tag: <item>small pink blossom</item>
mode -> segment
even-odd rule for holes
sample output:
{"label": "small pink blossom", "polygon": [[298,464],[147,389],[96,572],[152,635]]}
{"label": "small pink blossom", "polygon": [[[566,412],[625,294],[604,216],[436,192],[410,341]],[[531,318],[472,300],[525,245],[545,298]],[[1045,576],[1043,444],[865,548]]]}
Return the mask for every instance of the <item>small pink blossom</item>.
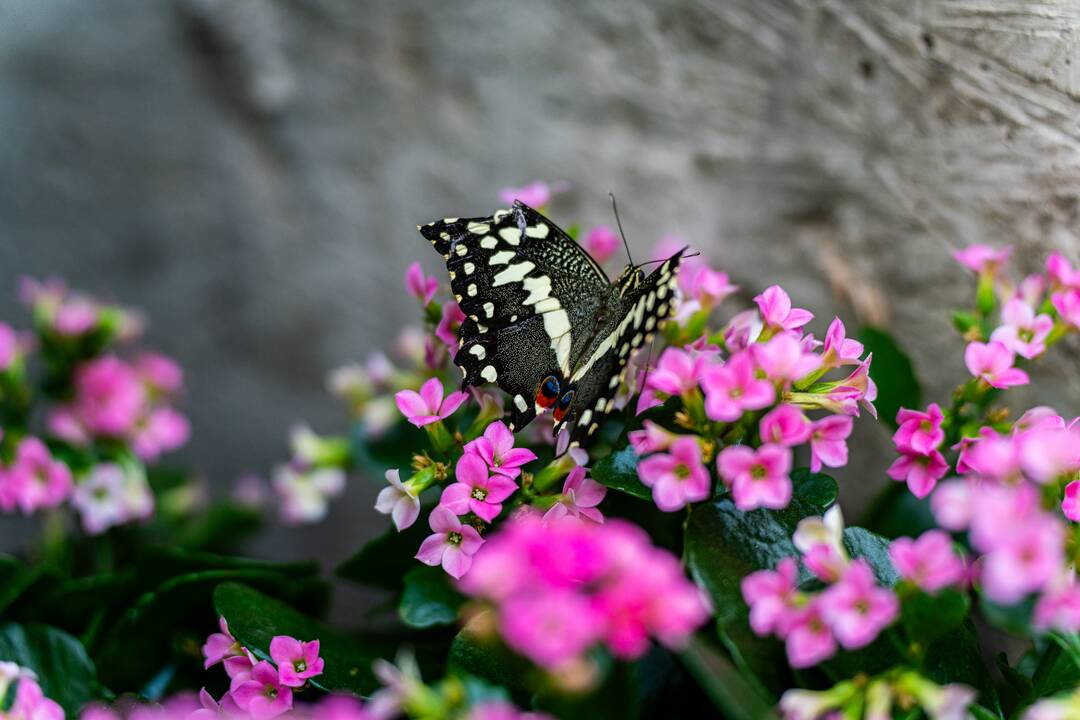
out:
{"label": "small pink blossom", "polygon": [[788,557],[782,559],[777,565],[775,571],[759,570],[744,577],[741,583],[741,594],[750,608],[749,622],[752,629],[758,636],[766,636],[774,632],[783,639],[798,613],[797,592],[798,565],[794,558]]}
{"label": "small pink blossom", "polygon": [[12,706],[4,715],[13,720],[64,720],[65,716],[63,708],[55,701],[46,697],[37,681],[32,677],[22,677],[19,681]]}
{"label": "small pink blossom", "polygon": [[293,698],[291,688],[283,684],[279,678],[278,671],[268,661],[261,661],[253,667],[249,679],[234,678],[229,693],[239,708],[248,712],[254,720],[267,720],[286,712],[292,708]]}
{"label": "small pink blossom", "polygon": [[926,497],[931,492],[938,481],[947,474],[949,467],[941,453],[935,450],[928,454],[920,454],[908,451],[903,452],[900,456],[887,470],[887,474],[894,480],[906,482],[910,491],[918,498]]}
{"label": "small pink blossom", "polygon": [[1080,628],[1080,589],[1077,585],[1075,572],[1067,569],[1048,585],[1037,601],[1033,611],[1032,623],[1035,628],[1041,630],[1053,629],[1063,632],[1077,632]]}
{"label": "small pink blossom", "polygon": [[931,403],[925,412],[903,408],[898,411],[896,421],[899,427],[892,437],[898,451],[908,451],[920,454],[928,454],[938,448],[944,440],[945,435],[942,426],[944,415],[938,403]]}
{"label": "small pink blossom", "polygon": [[799,408],[782,403],[763,416],[759,424],[759,433],[762,443],[767,443],[791,447],[799,445],[809,440],[811,436],[811,423]]}
{"label": "small pink blossom", "polygon": [[445,507],[456,515],[464,515],[470,511],[486,522],[492,522],[502,510],[502,502],[516,491],[517,485],[512,479],[500,474],[489,475],[489,469],[479,455],[465,454],[459,459],[455,468],[456,482],[448,486],[444,489],[440,499],[440,507]]}
{"label": "small pink blossom", "polygon": [[115,356],[106,355],[87,362],[77,368],[73,379],[75,390],[74,410],[79,419],[93,434],[114,437],[122,436],[131,431],[146,409],[146,395],[144,386],[133,368]]}
{"label": "small pink blossom", "polygon": [[582,244],[585,249],[596,262],[602,264],[608,261],[620,247],[621,241],[619,237],[609,226],[601,225],[592,229],[586,234]]}
{"label": "small pink blossom", "polygon": [[1066,485],[1064,493],[1064,497],[1061,504],[1061,508],[1066,518],[1074,522],[1080,522],[1080,481],[1074,480]]}
{"label": "small pink blossom", "polygon": [[422,427],[442,420],[454,413],[468,397],[467,393],[456,391],[451,393],[444,398],[444,390],[441,381],[433,376],[422,385],[419,393],[411,390],[402,390],[395,394],[395,400],[399,409],[409,422],[417,427]]}
{"label": "small pink blossom", "polygon": [[375,511],[390,516],[399,533],[414,524],[420,512],[420,503],[415,490],[400,481],[399,469],[391,469],[386,471],[385,475],[388,485],[379,492],[375,505]]}
{"label": "small pink blossom", "polygon": [[851,417],[834,415],[812,422],[810,435],[811,455],[811,470],[818,473],[823,466],[835,468],[842,467],[848,463],[848,450],[846,442],[853,429],[853,421]]}
{"label": "small pink blossom", "polygon": [[1069,260],[1059,253],[1052,253],[1047,257],[1046,266],[1046,273],[1052,286],[1056,289],[1069,288],[1080,289],[1080,269],[1073,267]]}
{"label": "small pink blossom", "polygon": [[742,351],[731,356],[725,365],[710,365],[701,372],[701,384],[705,393],[705,410],[709,418],[716,421],[729,422],[739,419],[745,410],[758,410],[772,405],[776,398],[776,391],[771,383],[757,378],[753,361],[748,351]]}
{"label": "small pink blossom", "polygon": [[1026,384],[1030,381],[1027,372],[1013,367],[1014,353],[1000,341],[992,341],[988,343],[974,341],[969,343],[965,351],[965,364],[972,375],[983,380],[991,386],[1000,389]]}
{"label": "small pink blossom", "polygon": [[1065,476],[1073,476],[1080,468],[1080,429],[1069,429],[1044,427],[1027,431],[1012,440],[1018,447],[1017,452],[1020,464],[1026,477],[1038,483],[1044,484],[1053,482]]}
{"label": "small pink blossom", "polygon": [[202,647],[202,653],[205,659],[204,670],[230,657],[243,655],[243,651],[238,641],[229,633],[227,622],[223,616],[218,618],[220,632],[211,634]]}
{"label": "small pink blossom", "polygon": [[418,300],[422,306],[427,306],[431,301],[438,290],[439,284],[435,277],[426,276],[419,262],[413,262],[407,269],[405,276],[405,286],[409,293]]}
{"label": "small pink blossom", "polygon": [[47,446],[36,437],[27,436],[20,441],[15,452],[14,461],[4,474],[8,488],[7,492],[24,514],[30,514],[39,509],[57,507],[69,498],[73,488],[72,473],[66,464],[53,458]]}
{"label": "small pink blossom", "polygon": [[840,579],[850,563],[850,558],[843,543],[844,521],[839,505],[833,505],[820,517],[807,517],[800,520],[792,537],[793,545],[802,553],[804,564],[816,577],[825,582],[832,583]]}
{"label": "small pink blossom", "polygon": [[953,252],[953,258],[961,264],[976,273],[994,275],[1008,260],[1012,251],[1011,245],[998,250],[986,244],[972,244],[961,250]]}
{"label": "small pink blossom", "polygon": [[719,472],[725,483],[730,487],[736,507],[741,510],[750,510],[761,507],[780,509],[786,507],[791,498],[792,486],[789,474],[792,458],[791,449],[777,445],[766,444],[755,450],[746,446],[729,446],[720,452],[717,463]]}
{"label": "small pink blossom", "polygon": [[825,590],[819,598],[821,614],[842,646],[848,649],[854,649],[864,647],[874,640],[881,631],[895,620],[899,612],[899,601],[891,590],[877,586],[871,568],[864,559],[858,558],[851,563],[840,580]]}
{"label": "small pink blossom", "polygon": [[521,472],[521,467],[536,459],[536,454],[527,448],[514,448],[514,436],[503,422],[497,421],[488,425],[482,436],[464,446],[465,453],[474,454],[483,460],[492,472],[515,479]]}
{"label": "small pink blossom", "polygon": [[793,308],[789,295],[778,285],[772,285],[753,299],[758,306],[763,323],[774,331],[795,330],[805,325],[813,319],[813,314],[807,310],[799,308]]}
{"label": "small pink blossom", "polygon": [[290,636],[274,636],[270,644],[270,655],[277,666],[281,685],[297,688],[305,686],[307,680],[322,674],[325,662],[319,655],[320,644],[318,639],[308,642],[302,642]]}
{"label": "small pink blossom", "polygon": [[191,434],[191,426],[186,416],[169,406],[160,406],[149,411],[134,427],[131,442],[132,449],[139,458],[148,462],[156,461],[162,454],[179,448],[187,443]]}
{"label": "small pink blossom", "polygon": [[13,328],[4,323],[0,323],[0,372],[6,371],[14,362],[19,353],[19,347],[20,345],[18,335]]}
{"label": "small pink blossom", "polygon": [[697,388],[701,373],[708,364],[708,355],[696,355],[676,347],[668,347],[662,352],[656,367],[649,372],[646,379],[646,387],[672,396],[682,395]]}
{"label": "small pink blossom", "polygon": [[764,343],[752,346],[754,360],[769,379],[775,382],[784,383],[794,382],[817,370],[821,364],[821,358],[814,354],[805,352],[799,339],[789,333],[780,333]]}
{"label": "small pink blossom", "polygon": [[135,360],[134,369],[142,381],[155,391],[168,395],[173,395],[181,391],[183,387],[184,377],[182,368],[176,361],[163,354],[155,352],[144,352]]}
{"label": "small pink blossom", "polygon": [[628,435],[628,439],[636,454],[641,455],[667,450],[679,436],[670,432],[651,420],[643,421],[642,429],[631,431]]}
{"label": "small pink blossom", "polygon": [[1019,444],[1014,437],[998,435],[992,428],[983,427],[978,438],[964,438],[959,445],[960,452],[957,464],[958,473],[976,473],[984,477],[1010,483],[1022,479],[1022,470]]}
{"label": "small pink blossom", "polygon": [[541,208],[550,202],[552,195],[552,188],[544,181],[535,181],[520,187],[507,187],[500,190],[499,195],[502,202],[508,205],[512,204],[516,200],[521,202],[533,208]]}
{"label": "small pink blossom", "polygon": [[976,490],[973,483],[969,480],[950,480],[940,485],[931,497],[931,510],[938,525],[947,530],[958,532],[967,528],[971,521]]}
{"label": "small pink blossom", "polygon": [[451,300],[442,305],[441,312],[441,318],[435,330],[436,337],[443,342],[452,353],[456,352],[458,347],[458,331],[462,322],[467,318],[455,300]]}
{"label": "small pink blossom", "polygon": [[153,513],[154,499],[144,475],[134,464],[124,467],[115,463],[100,463],[93,466],[74,488],[71,499],[72,504],[79,512],[84,530],[90,535],[97,535],[112,527],[137,519],[149,517]]}
{"label": "small pink blossom", "polygon": [[57,307],[52,323],[53,329],[60,335],[68,337],[76,337],[84,334],[97,327],[100,317],[100,308],[96,303],[86,298],[75,296],[69,296],[62,304]]}
{"label": "small pink blossom", "polygon": [[700,446],[696,437],[686,436],[672,442],[669,453],[656,453],[640,461],[637,470],[642,483],[652,489],[653,499],[659,509],[670,512],[680,509],[689,503],[704,500],[709,496],[710,486],[709,472],[702,463]]}
{"label": "small pink blossom", "polygon": [[696,303],[695,309],[710,309],[737,290],[738,286],[731,284],[727,273],[715,270],[709,267],[704,263],[690,263],[681,268],[678,277],[679,287],[686,299]]}
{"label": "small pink blossom", "polygon": [[1053,328],[1054,323],[1052,318],[1045,314],[1036,315],[1031,306],[1019,298],[1013,298],[1005,303],[1002,310],[1002,324],[992,332],[990,340],[1000,342],[1010,350],[1024,358],[1031,359],[1041,355],[1046,349],[1045,341]]}
{"label": "small pink blossom", "polygon": [[901,576],[917,585],[921,589],[932,593],[951,585],[958,585],[964,582],[967,572],[966,565],[954,549],[951,538],[945,533],[939,530],[929,530],[915,540],[905,537],[898,538],[892,541],[889,548],[890,559]]}
{"label": "small pink blossom", "polygon": [[1063,565],[1065,532],[1061,524],[1052,518],[1047,517],[1040,520],[1019,523],[995,542],[994,547],[981,558],[979,566],[979,576],[982,586],[988,597],[999,603],[1010,604],[1017,602],[1029,593],[1040,589],[1058,573]]}
{"label": "small pink blossom", "polygon": [[443,569],[454,578],[460,578],[467,573],[473,562],[473,557],[484,542],[475,528],[462,524],[456,515],[444,506],[440,505],[432,510],[429,519],[429,524],[434,533],[424,540],[416,556],[423,563],[432,566],[442,565]]}
{"label": "small pink blossom", "polygon": [[606,494],[607,488],[599,483],[587,477],[585,467],[575,467],[569,474],[563,485],[562,493],[558,501],[544,515],[545,521],[549,522],[567,517],[584,518],[599,523],[605,522],[603,516],[596,506],[603,500]]}
{"label": "small pink blossom", "polygon": [[820,595],[805,605],[795,616],[785,638],[785,644],[788,660],[792,667],[797,668],[810,667],[834,655],[837,649],[836,639],[821,614]]}
{"label": "small pink blossom", "polygon": [[1080,289],[1074,288],[1052,294],[1051,298],[1052,304],[1057,311],[1063,322],[1075,328],[1080,328]]}
{"label": "small pink blossom", "polygon": [[760,335],[763,329],[759,313],[752,309],[738,313],[730,319],[723,331],[724,346],[733,354],[747,349]]}
{"label": "small pink blossom", "polygon": [[860,358],[864,351],[863,344],[853,339],[847,338],[844,323],[836,316],[828,328],[822,350],[822,366],[830,369],[846,365],[856,365],[861,362]]}

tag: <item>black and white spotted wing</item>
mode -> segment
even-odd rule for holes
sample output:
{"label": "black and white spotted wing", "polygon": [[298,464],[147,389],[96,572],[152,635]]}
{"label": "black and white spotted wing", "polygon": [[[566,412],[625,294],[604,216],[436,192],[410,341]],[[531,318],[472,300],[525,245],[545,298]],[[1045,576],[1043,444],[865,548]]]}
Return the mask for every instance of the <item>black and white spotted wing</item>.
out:
{"label": "black and white spotted wing", "polygon": [[[611,366],[604,343],[617,354],[623,345],[612,333],[634,330],[622,340],[632,341],[637,330],[645,328],[646,313],[654,318],[653,326],[669,315],[672,303],[653,301],[653,308],[638,310],[638,322],[634,322],[635,299],[647,285],[639,269],[631,268],[612,284],[599,266],[572,238],[535,210],[519,202],[509,210],[501,210],[486,218],[449,218],[417,228],[445,258],[453,292],[467,318],[459,332],[460,346],[454,361],[463,372],[463,386],[494,382],[511,396],[511,428],[521,429],[549,404],[539,392],[546,378],[553,378],[561,405],[555,408],[560,427],[576,414],[594,409],[595,402],[606,394],[610,379],[596,377],[603,371],[615,372],[626,364]],[[675,256],[648,278],[656,284],[663,278],[671,293],[679,256]],[[582,379],[588,386],[588,393],[575,385]]]}

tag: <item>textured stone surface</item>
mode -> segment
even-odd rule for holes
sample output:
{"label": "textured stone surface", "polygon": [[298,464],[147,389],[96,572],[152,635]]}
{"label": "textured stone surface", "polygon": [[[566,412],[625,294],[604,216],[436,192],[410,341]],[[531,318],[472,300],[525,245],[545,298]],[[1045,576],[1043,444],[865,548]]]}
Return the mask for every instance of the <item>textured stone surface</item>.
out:
{"label": "textured stone surface", "polygon": [[[1048,247],[1076,258],[1080,139],[1076,69],[1080,3],[997,0],[728,0],[724,2],[349,2],[0,0],[0,288],[10,288],[17,273],[60,273],[78,285],[144,307],[154,320],[149,339],[187,366],[196,436],[185,455],[222,486],[243,470],[266,468],[283,455],[285,430],[296,417],[333,429],[339,414],[321,389],[325,370],[387,342],[414,311],[399,289],[403,267],[418,256],[434,271],[437,259],[412,231],[417,221],[492,209],[496,188],[537,178],[569,181],[573,187],[553,207],[558,220],[608,221],[607,191],[620,194],[624,222],[639,253],[662,232],[679,232],[715,259],[750,292],[776,280],[821,316],[877,320],[906,338],[932,397],[941,397],[963,370],[946,312],[970,287],[947,253],[969,242],[1015,243],[1023,269],[1034,269]],[[329,525],[277,543],[301,554],[316,544],[339,556],[382,523],[368,509],[373,489],[357,482]],[[1080,410],[1076,344],[1049,361],[1033,397],[1069,412]],[[854,466],[843,474],[849,501],[881,482],[887,435],[863,421]],[[0,311],[6,318],[16,311],[5,295]]]}

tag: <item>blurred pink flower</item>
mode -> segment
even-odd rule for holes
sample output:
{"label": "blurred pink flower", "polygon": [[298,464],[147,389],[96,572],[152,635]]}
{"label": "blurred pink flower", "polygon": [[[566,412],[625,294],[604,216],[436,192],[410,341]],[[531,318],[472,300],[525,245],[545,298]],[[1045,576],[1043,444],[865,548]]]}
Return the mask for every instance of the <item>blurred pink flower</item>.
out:
{"label": "blurred pink flower", "polygon": [[965,530],[971,521],[975,489],[973,481],[967,480],[950,480],[940,485],[931,497],[930,506],[936,522],[942,528],[955,532]]}
{"label": "blurred pink flower", "polygon": [[887,474],[894,480],[906,482],[910,491],[918,498],[926,497],[934,488],[938,480],[945,476],[948,471],[949,467],[941,453],[935,450],[928,454],[921,454],[908,451],[903,451],[899,458],[887,469]]}
{"label": "blurred pink flower", "polygon": [[419,549],[416,558],[425,564],[432,566],[441,565],[448,574],[455,578],[461,578],[472,566],[474,556],[484,542],[475,528],[462,524],[456,515],[444,506],[440,505],[434,508],[429,517],[429,525],[434,533],[424,540]]}
{"label": "blurred pink flower", "polygon": [[792,537],[793,545],[803,554],[803,563],[816,577],[825,582],[832,583],[840,579],[851,562],[843,542],[844,522],[839,505],[833,505],[820,517],[811,516],[800,520]]}
{"label": "blurred pink flower", "polygon": [[434,377],[425,382],[418,393],[411,390],[402,390],[395,394],[395,400],[399,409],[409,422],[417,427],[422,427],[442,420],[455,412],[468,397],[467,393],[455,391],[444,398],[444,390],[441,381]]}
{"label": "blurred pink flower", "polygon": [[618,235],[609,227],[605,225],[601,225],[589,230],[581,244],[597,263],[602,264],[609,260],[622,244]]}
{"label": "blurred pink flower", "polygon": [[678,284],[685,300],[697,301],[697,308],[710,309],[739,289],[736,285],[731,284],[727,273],[715,270],[709,267],[704,263],[688,263],[681,268],[678,277]]}
{"label": "blurred pink flower", "polygon": [[656,453],[640,461],[637,470],[643,484],[651,488],[654,501],[658,508],[667,513],[680,509],[689,503],[704,500],[709,496],[710,486],[709,472],[702,463],[700,446],[696,437],[686,435],[672,442],[669,453]]}
{"label": "blurred pink flower", "polygon": [[1019,298],[1013,298],[1005,303],[1002,310],[1002,324],[992,332],[990,340],[1000,342],[1013,352],[1027,359],[1032,359],[1042,354],[1046,349],[1045,341],[1053,328],[1054,322],[1050,316],[1045,314],[1036,315],[1031,306]]}
{"label": "blurred pink flower", "polygon": [[207,669],[229,657],[239,656],[243,655],[243,650],[238,641],[233,637],[229,631],[227,622],[224,617],[219,616],[219,626],[220,632],[211,634],[201,648],[205,660],[203,669]]}
{"label": "blurred pink flower", "polygon": [[72,494],[72,503],[79,512],[84,530],[91,535],[97,535],[114,526],[150,516],[153,512],[154,498],[142,472],[130,465],[128,470],[116,463],[100,463],[93,466],[84,478],[79,481]]}
{"label": "blurred pink flower", "polygon": [[114,355],[105,355],[82,364],[75,371],[73,379],[75,392],[74,411],[80,421],[92,434],[113,437],[119,437],[129,433],[146,409],[146,396],[144,387],[134,369]]}
{"label": "blurred pink flower", "polygon": [[37,681],[32,677],[25,676],[19,679],[13,703],[5,715],[13,720],[64,720],[65,716],[64,711],[58,703],[51,699],[46,697]]}
{"label": "blurred pink flower", "polygon": [[892,437],[898,451],[908,451],[920,454],[928,454],[939,447],[944,440],[945,435],[942,426],[944,415],[938,403],[931,403],[925,412],[903,408],[898,411],[896,421],[899,427]]}
{"label": "blurred pink flower", "polygon": [[1000,341],[992,341],[988,343],[973,341],[966,348],[964,357],[967,368],[974,377],[982,379],[992,387],[1000,389],[1026,384],[1030,381],[1027,372],[1013,367],[1014,353]]}
{"label": "blurred pink flower", "polygon": [[438,505],[460,516],[471,512],[486,522],[492,522],[502,510],[502,502],[517,490],[517,484],[510,478],[500,474],[489,475],[489,469],[480,456],[472,454],[464,454],[458,461],[454,471],[456,482],[447,486],[443,491]]}
{"label": "blurred pink flower", "polygon": [[835,468],[842,467],[848,463],[848,450],[846,442],[853,429],[853,419],[848,416],[832,415],[813,422],[811,426],[810,436],[811,454],[811,472],[819,472],[823,466]]}
{"label": "blurred pink flower", "polygon": [[36,437],[28,436],[19,441],[13,461],[3,474],[8,488],[6,493],[25,514],[30,514],[39,509],[57,507],[69,498],[73,488],[72,473],[66,464],[53,458],[47,446]]}
{"label": "blurred pink flower", "polygon": [[1013,526],[998,539],[989,551],[979,561],[979,578],[984,591],[994,601],[1005,604],[1011,604],[1019,601],[1026,595],[1041,588],[1059,572],[1063,566],[1065,533],[1061,524],[1052,517],[1037,520],[1017,523],[1013,518]]}
{"label": "blurred pink flower", "polygon": [[848,649],[854,649],[864,647],[874,640],[881,631],[895,620],[899,613],[899,601],[891,590],[877,586],[872,569],[864,558],[859,558],[852,561],[839,581],[822,592],[819,602],[822,616],[842,646]]}
{"label": "blurred pink flower", "polygon": [[731,318],[723,331],[723,338],[725,346],[730,353],[737,353],[747,349],[760,335],[763,328],[759,313],[754,309],[739,312]]}
{"label": "blurred pink flower", "polygon": [[785,557],[777,565],[775,571],[767,570],[756,571],[744,577],[741,583],[741,594],[750,609],[749,622],[752,630],[759,636],[765,636],[774,633],[783,638],[796,619],[799,607],[797,596],[798,563],[794,558]]}
{"label": "blurred pink flower", "polygon": [[458,350],[458,331],[461,324],[466,318],[456,301],[450,300],[443,304],[441,311],[441,318],[435,331],[436,336],[446,345],[452,355]]}
{"label": "blurred pink flower", "polygon": [[790,297],[780,286],[774,284],[753,299],[758,306],[763,323],[774,331],[795,330],[805,325],[813,319],[813,314],[807,310],[800,308],[793,308]]}
{"label": "blurred pink flower", "polygon": [[709,357],[704,354],[693,354],[677,347],[668,347],[662,352],[655,368],[648,373],[646,380],[646,387],[672,396],[676,396],[697,389],[700,374],[708,364]]}
{"label": "blurred pink flower", "polygon": [[638,455],[644,455],[654,452],[664,451],[668,449],[673,441],[679,436],[670,432],[651,420],[645,420],[640,430],[629,431],[628,438],[630,444]]}
{"label": "blurred pink flower", "polygon": [[291,688],[283,684],[279,678],[278,671],[268,661],[262,661],[253,666],[249,679],[234,679],[230,687],[230,695],[239,708],[250,713],[253,720],[267,720],[286,712],[292,708],[293,700]]}
{"label": "blurred pink flower", "polygon": [[136,426],[131,441],[133,450],[139,458],[149,462],[156,460],[162,453],[171,451],[180,447],[187,443],[191,432],[190,424],[186,416],[171,407],[164,406],[152,409]]}
{"label": "blurred pink flower", "polygon": [[1077,585],[1076,573],[1071,570],[1066,570],[1050,583],[1038,599],[1033,610],[1032,625],[1039,630],[1055,630],[1072,633],[1080,630],[1080,589]]}
{"label": "blurred pink flower", "polygon": [[1011,245],[1000,249],[996,249],[988,245],[982,244],[972,244],[961,250],[953,252],[953,258],[962,265],[977,273],[984,274],[995,274],[1008,260],[1012,251]]}
{"label": "blurred pink flower", "polygon": [[705,410],[709,418],[716,421],[729,422],[739,419],[745,410],[756,410],[766,408],[776,400],[775,389],[771,383],[757,378],[754,363],[748,350],[733,354],[724,365],[709,365],[701,371],[701,384],[705,394]]}
{"label": "blurred pink flower", "polygon": [[6,371],[14,362],[19,352],[19,340],[18,335],[13,328],[4,323],[0,323],[0,372]]}
{"label": "blurred pink flower", "polygon": [[411,263],[405,272],[405,286],[410,295],[417,299],[422,306],[427,306],[431,301],[438,290],[439,284],[436,278],[432,276],[426,276],[419,261]]}
{"label": "blurred pink flower", "polygon": [[1070,261],[1059,253],[1052,253],[1047,257],[1046,266],[1046,273],[1053,288],[1058,289],[1067,288],[1080,289],[1080,269],[1074,268]]}
{"label": "blurred pink flower", "polygon": [[548,204],[552,196],[552,188],[546,183],[542,181],[535,181],[520,187],[506,187],[499,191],[500,200],[510,206],[516,199],[533,208],[539,209]]}
{"label": "blurred pink flower", "polygon": [[967,568],[961,557],[957,555],[950,537],[946,533],[939,530],[931,530],[926,532],[916,540],[906,537],[897,538],[891,542],[889,549],[889,557],[900,575],[924,590],[932,593],[951,585],[961,585],[967,576]]}
{"label": "blurred pink flower", "polygon": [[803,444],[811,438],[811,423],[800,409],[792,405],[782,404],[769,411],[759,422],[759,433],[762,443],[767,443],[791,447]]}
{"label": "blurred pink flower", "polygon": [[583,517],[594,522],[603,523],[604,519],[602,514],[596,507],[605,497],[607,488],[599,483],[586,476],[586,469],[582,467],[575,467],[569,474],[564,483],[560,499],[544,514],[544,519],[549,522],[567,517],[579,518]]}
{"label": "blurred pink flower", "polygon": [[1051,297],[1052,304],[1060,316],[1063,322],[1075,328],[1080,328],[1080,289],[1073,288],[1053,294]]}
{"label": "blurred pink flower", "polygon": [[270,655],[277,667],[281,684],[296,688],[303,687],[308,679],[322,674],[325,664],[323,659],[319,657],[320,643],[318,639],[306,642],[302,642],[292,637],[279,635],[272,638],[270,645]]}
{"label": "blurred pink flower", "polygon": [[747,446],[730,446],[723,449],[719,455],[717,463],[719,473],[731,490],[736,507],[745,511],[761,507],[779,509],[786,507],[791,498],[792,484],[788,474],[791,468],[792,457],[790,449],[777,445],[766,444],[755,450]]}
{"label": "blurred pink flower", "polygon": [[495,473],[515,478],[520,474],[522,466],[536,459],[536,453],[526,448],[514,448],[515,437],[503,422],[495,421],[487,426],[482,436],[464,445],[464,453],[476,455]]}
{"label": "blurred pink flower", "polygon": [[1066,518],[1074,522],[1080,522],[1080,481],[1074,480],[1066,485],[1061,506],[1062,511]]}
{"label": "blurred pink flower", "polygon": [[579,656],[599,639],[602,623],[588,601],[578,593],[568,589],[551,589],[544,593],[515,595],[502,606],[500,614],[500,630],[508,645],[541,666],[552,668]]}
{"label": "blurred pink flower", "polygon": [[821,614],[820,595],[805,605],[794,615],[785,637],[786,654],[792,667],[797,668],[810,667],[834,655],[837,649],[836,639]]}
{"label": "blurred pink flower", "polygon": [[754,360],[770,381],[782,383],[789,383],[800,379],[818,369],[821,364],[821,358],[814,354],[805,352],[798,338],[788,333],[781,333],[763,343],[752,346]]}

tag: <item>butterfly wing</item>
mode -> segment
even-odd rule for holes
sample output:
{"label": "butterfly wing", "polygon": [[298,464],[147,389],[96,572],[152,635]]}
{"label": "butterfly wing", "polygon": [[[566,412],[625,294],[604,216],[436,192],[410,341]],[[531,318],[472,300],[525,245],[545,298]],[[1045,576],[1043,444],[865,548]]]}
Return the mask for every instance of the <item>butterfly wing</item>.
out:
{"label": "butterfly wing", "polygon": [[637,284],[623,288],[615,286],[619,301],[619,311],[614,321],[608,324],[580,360],[569,378],[569,385],[576,388],[572,411],[564,422],[556,426],[556,435],[571,417],[577,419],[570,440],[582,445],[598,430],[607,414],[613,410],[613,402],[631,356],[645,344],[651,341],[660,324],[674,312],[677,274],[685,248],[666,260],[652,273]]}
{"label": "butterfly wing", "polygon": [[417,228],[444,257],[451,280],[451,290],[467,318],[459,332],[460,347],[454,359],[463,374],[463,386],[494,382],[512,397],[511,426],[518,430],[534,418],[537,410],[534,401],[537,383],[549,374],[563,380],[570,375],[572,362],[589,338],[573,328],[588,328],[611,286],[604,272],[580,246],[555,224],[525,204],[516,201],[512,209],[496,211],[492,216],[466,219],[449,218]]}

